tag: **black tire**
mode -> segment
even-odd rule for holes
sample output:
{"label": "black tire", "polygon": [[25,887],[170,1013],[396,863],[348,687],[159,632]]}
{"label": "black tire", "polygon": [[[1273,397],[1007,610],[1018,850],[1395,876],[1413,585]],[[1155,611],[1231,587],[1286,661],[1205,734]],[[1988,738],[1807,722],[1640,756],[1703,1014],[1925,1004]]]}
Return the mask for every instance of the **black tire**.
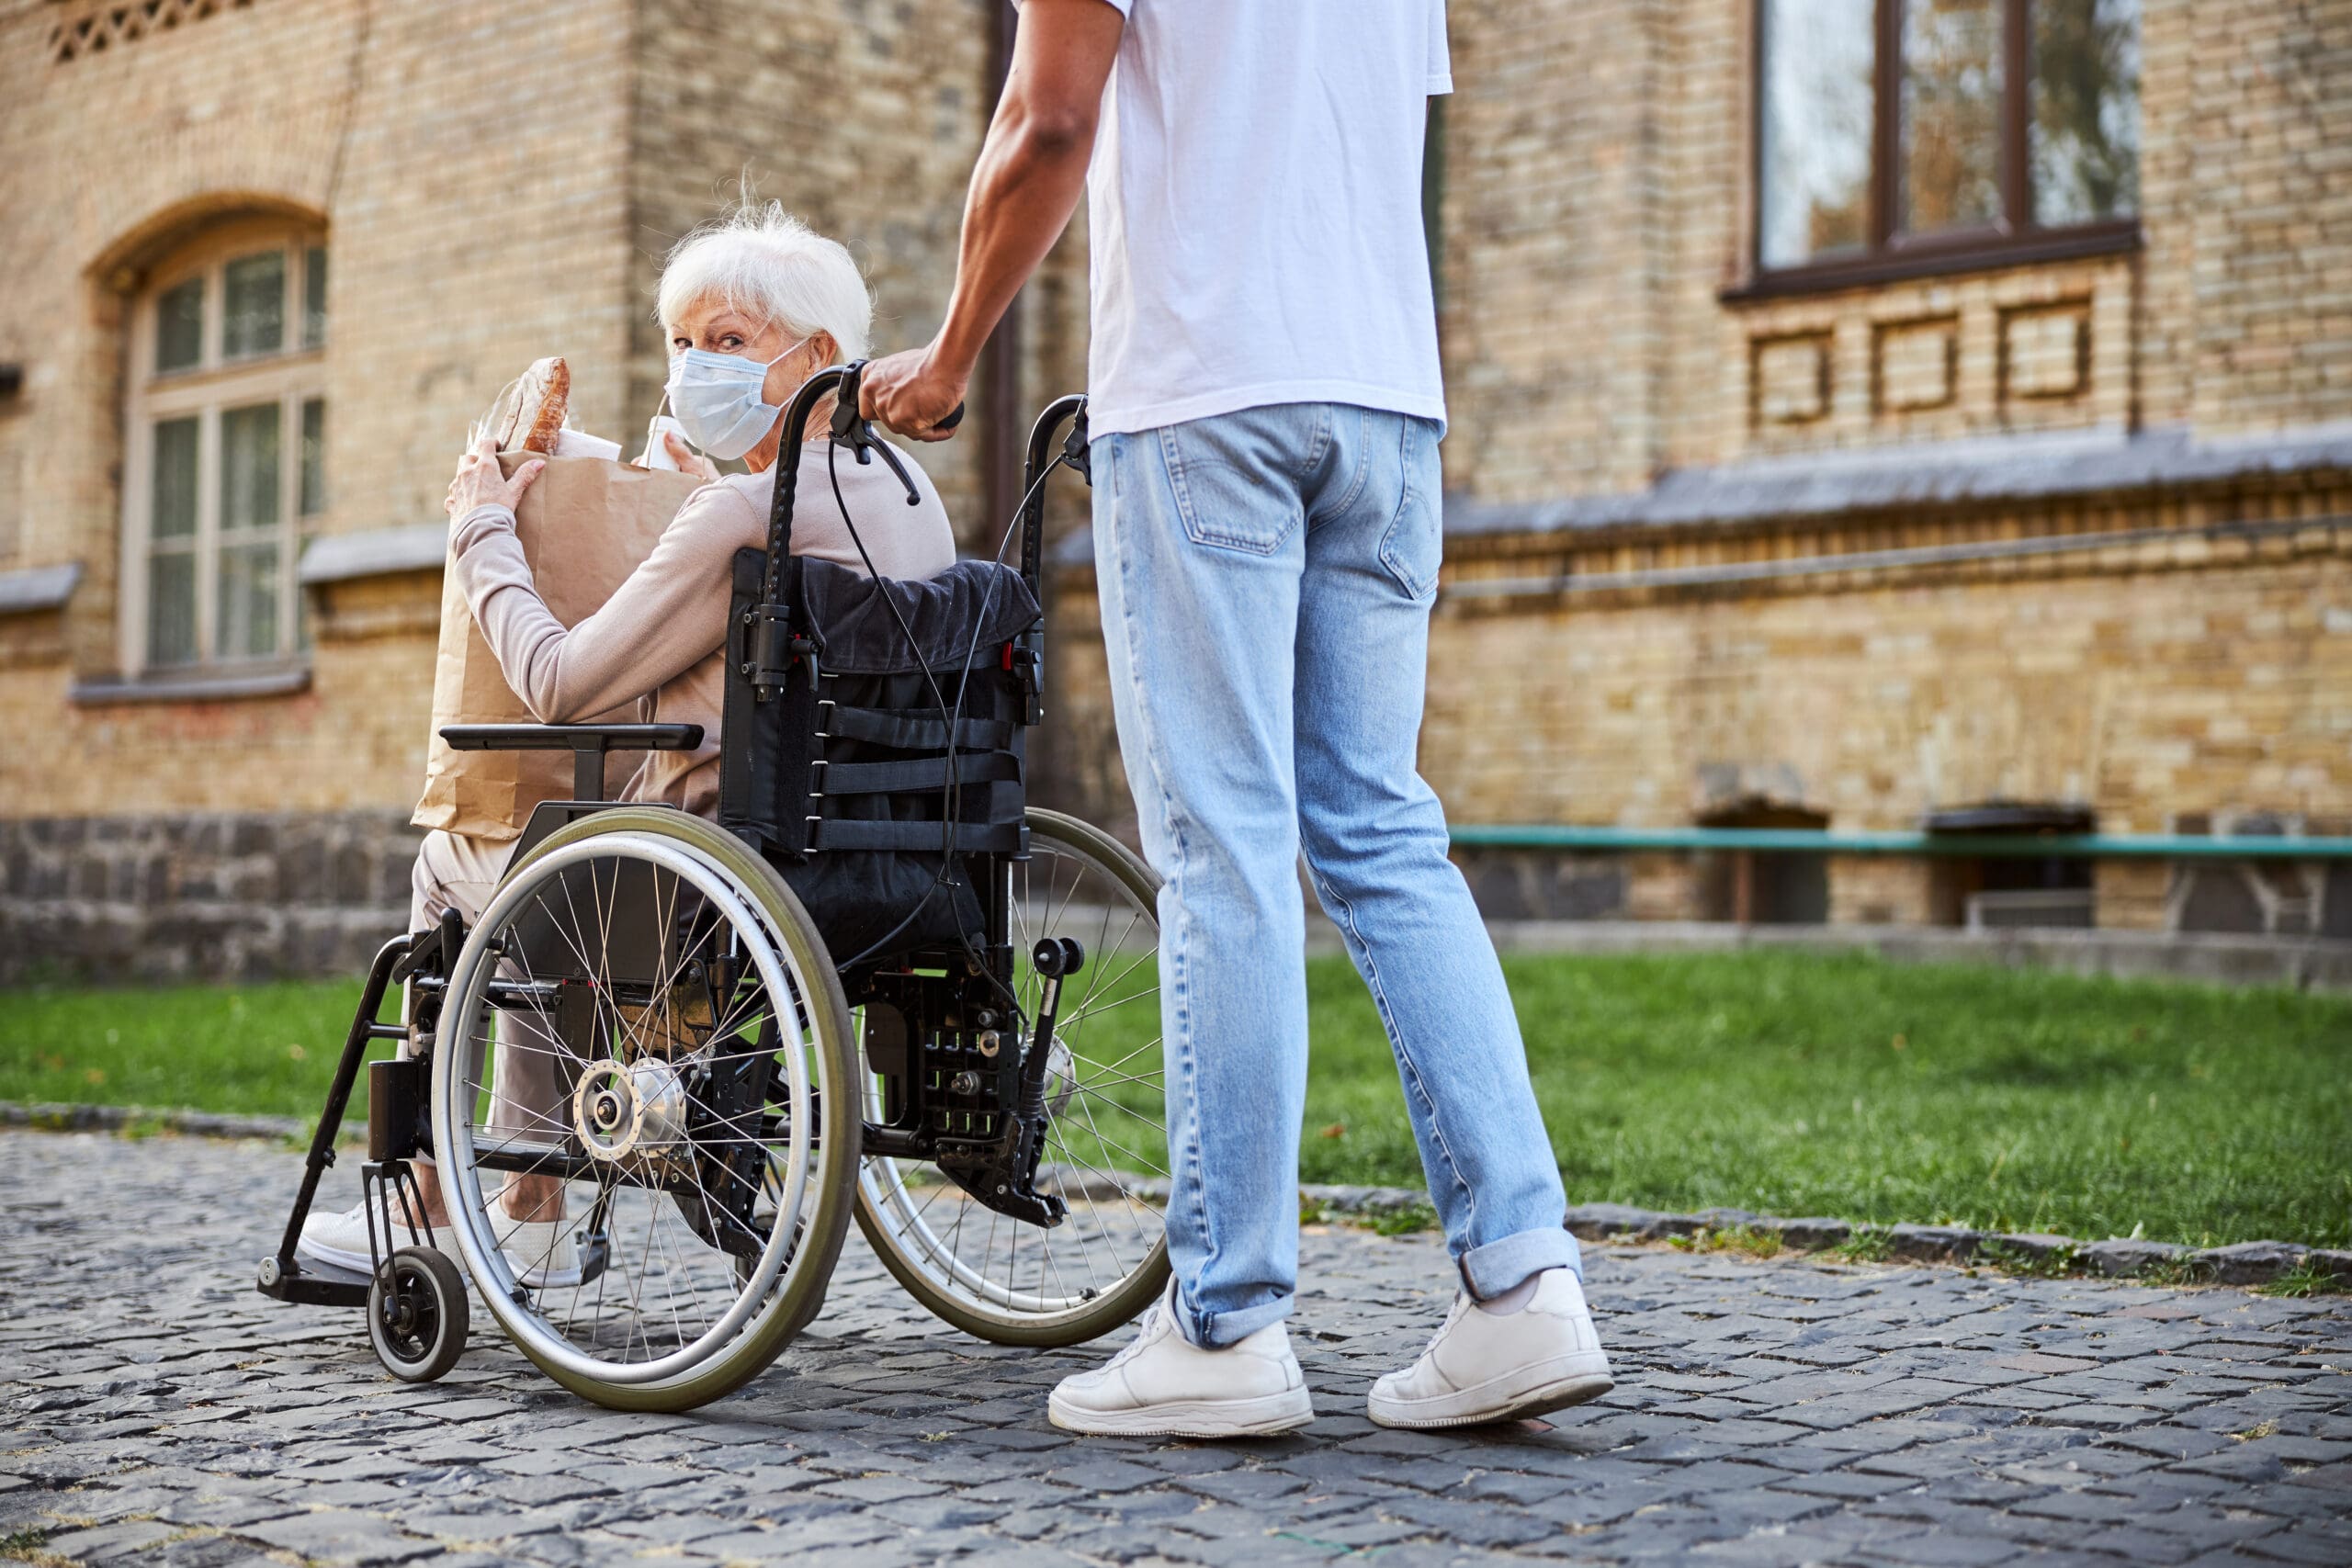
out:
{"label": "black tire", "polygon": [[399,1380],[419,1383],[437,1381],[455,1366],[465,1347],[469,1331],[469,1301],[462,1274],[454,1260],[433,1247],[413,1247],[399,1249],[381,1265],[370,1285],[367,1308],[369,1341],[380,1362]]}

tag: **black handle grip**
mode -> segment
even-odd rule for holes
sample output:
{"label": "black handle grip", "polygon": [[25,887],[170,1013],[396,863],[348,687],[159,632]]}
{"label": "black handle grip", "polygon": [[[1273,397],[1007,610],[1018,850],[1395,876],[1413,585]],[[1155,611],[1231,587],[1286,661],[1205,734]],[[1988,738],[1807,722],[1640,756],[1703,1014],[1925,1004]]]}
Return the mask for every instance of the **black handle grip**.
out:
{"label": "black handle grip", "polygon": [[952,431],[959,425],[965,414],[965,403],[960,402],[944,418],[932,427],[937,431]]}

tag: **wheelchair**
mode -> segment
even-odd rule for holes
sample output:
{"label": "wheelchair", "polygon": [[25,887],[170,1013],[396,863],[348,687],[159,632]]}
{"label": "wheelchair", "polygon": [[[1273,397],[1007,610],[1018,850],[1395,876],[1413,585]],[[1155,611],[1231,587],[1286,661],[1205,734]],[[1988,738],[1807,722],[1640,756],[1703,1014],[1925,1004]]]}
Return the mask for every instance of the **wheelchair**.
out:
{"label": "wheelchair", "polygon": [[[1106,832],[1025,803],[1025,732],[1042,721],[1044,484],[1057,467],[1087,474],[1084,398],[1062,398],[1040,415],[1027,443],[1020,566],[970,559],[922,583],[882,581],[789,553],[803,431],[821,398],[835,395],[829,462],[885,460],[916,496],[895,455],[857,415],[859,364],[820,372],[791,402],[765,547],[735,558],[717,820],[606,797],[608,752],[699,747],[695,725],[455,726],[441,732],[452,748],[571,750],[576,799],[540,804],[481,917],[389,941],[371,965],[279,1248],[261,1265],[259,1289],[282,1302],[364,1306],[371,1346],[393,1376],[424,1382],[454,1366],[469,1330],[467,1283],[523,1355],[575,1394],[615,1409],[682,1412],[737,1389],[764,1369],[820,1309],[853,1219],[896,1281],[945,1324],[998,1344],[1068,1347],[1127,1323],[1165,1287],[1166,1163],[1153,873]],[[369,1271],[298,1258],[296,1247],[363,1065],[368,1075]],[[464,1275],[424,1223],[415,1159],[430,1156]],[[404,1041],[400,1058],[366,1062],[371,1043]],[[379,1017],[396,989],[406,997],[402,1022]]]}

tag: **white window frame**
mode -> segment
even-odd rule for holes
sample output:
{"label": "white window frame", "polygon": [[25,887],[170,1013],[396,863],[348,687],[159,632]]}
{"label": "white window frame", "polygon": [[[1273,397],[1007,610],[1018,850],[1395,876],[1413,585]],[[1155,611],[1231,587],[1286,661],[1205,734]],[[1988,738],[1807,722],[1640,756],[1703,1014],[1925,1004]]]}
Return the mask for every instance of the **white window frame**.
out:
{"label": "white window frame", "polygon": [[[119,645],[120,666],[127,678],[159,671],[237,670],[292,659],[304,646],[296,565],[302,545],[322,525],[325,509],[306,517],[300,512],[302,405],[325,395],[325,344],[302,345],[309,302],[307,251],[326,246],[326,235],[315,226],[255,219],[212,229],[151,274],[132,309],[126,379]],[[277,647],[266,653],[221,656],[217,649],[220,517],[221,412],[271,401],[280,409],[279,495],[281,507]],[[191,415],[198,418],[197,521],[194,541],[197,658],[188,663],[150,666],[148,624],[154,432],[157,423]],[[220,350],[225,313],[224,272],[228,263],[275,248],[285,253],[288,280],[284,345],[278,352],[224,360]],[[155,368],[160,299],[172,288],[198,275],[205,279],[200,359],[195,367],[158,374]]]}

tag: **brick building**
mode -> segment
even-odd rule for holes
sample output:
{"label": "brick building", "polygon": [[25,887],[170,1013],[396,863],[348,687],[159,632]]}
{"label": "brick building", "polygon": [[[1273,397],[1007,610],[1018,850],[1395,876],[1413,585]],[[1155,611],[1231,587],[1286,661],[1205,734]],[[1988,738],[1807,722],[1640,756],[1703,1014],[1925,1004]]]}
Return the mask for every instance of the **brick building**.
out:
{"label": "brick building", "polygon": [[[1449,526],[1424,766],[1461,823],[1891,827],[2007,822],[2129,831],[2352,825],[2352,0],[1452,0],[1457,93],[1439,109],[1428,180],[1452,412]],[[427,0],[0,0],[0,971],[199,972],[345,964],[398,918],[425,736],[446,477],[468,419],[530,357],[567,354],[584,424],[617,435],[641,428],[663,373],[649,295],[658,254],[749,174],[867,263],[885,347],[922,341],[934,323],[1002,37],[989,0],[589,0],[489,8]],[[1732,869],[1697,856],[1476,855],[1494,913],[1951,921],[2004,885],[1974,863],[1845,857]],[[2352,907],[2302,870],[2113,863],[2048,904],[2102,924],[2336,925]],[[973,537],[1005,479],[988,430],[1080,378],[1082,235],[1030,289],[1015,352],[934,473]],[[1051,791],[1091,816],[1125,818],[1081,547],[1061,571]]]}
{"label": "brick building", "polygon": [[[2115,833],[2352,830],[2352,5],[2336,0],[1453,0],[1455,80],[1431,176],[1449,402],[1447,565],[1434,634],[1423,767],[1458,824],[1811,826],[1846,831],[2007,824]],[[1846,856],[1756,865],[1755,918],[1951,923],[1979,914],[2128,927],[2352,932],[2352,881],[2309,868],[2109,861],[2097,866]],[[1464,856],[1492,915],[1718,919],[1731,911],[1730,868],[1698,856],[1480,852]],[[1108,747],[1080,747],[1105,807],[1121,795]],[[1108,732],[1094,686],[1073,681],[1084,717]]]}

